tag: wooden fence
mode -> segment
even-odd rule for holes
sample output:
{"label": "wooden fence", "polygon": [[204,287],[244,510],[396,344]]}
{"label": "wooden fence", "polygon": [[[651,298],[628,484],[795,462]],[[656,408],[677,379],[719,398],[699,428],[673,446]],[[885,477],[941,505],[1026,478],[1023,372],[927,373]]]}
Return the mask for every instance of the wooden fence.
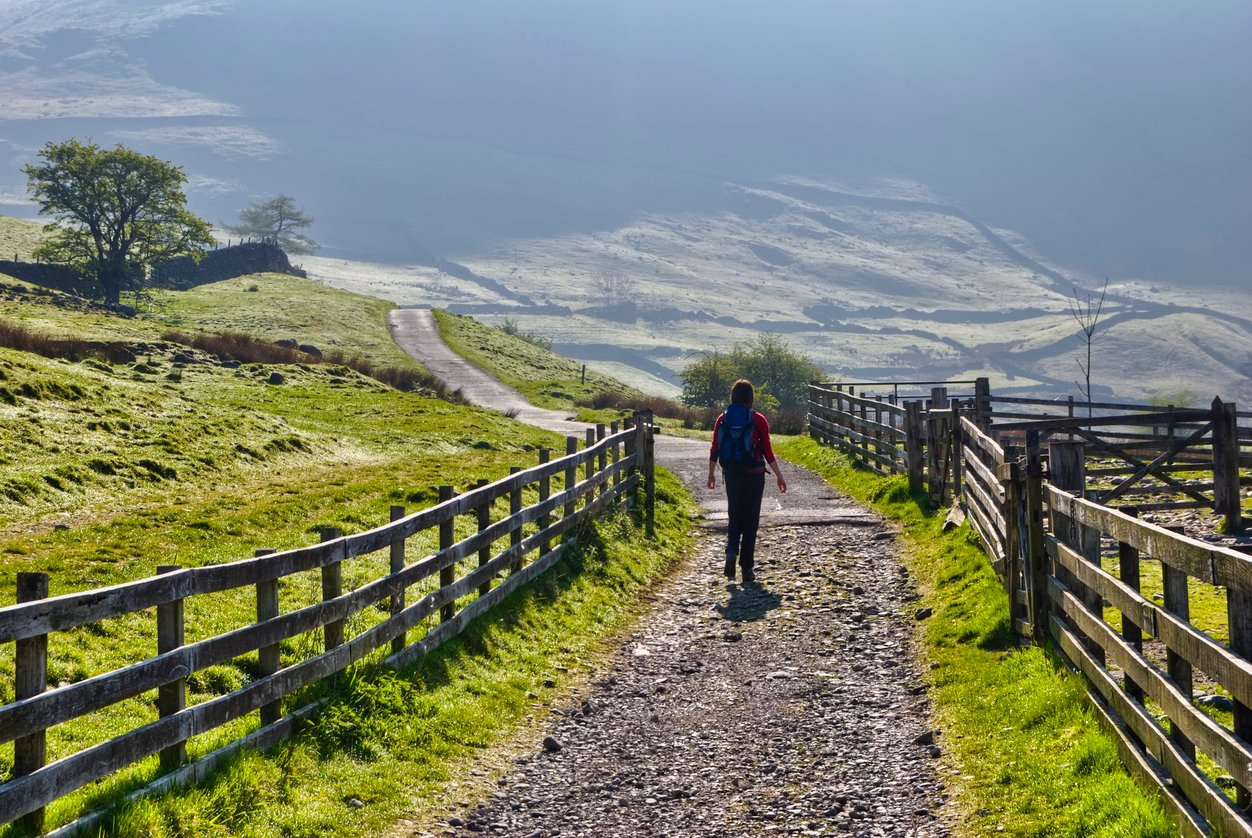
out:
{"label": "wooden fence", "polygon": [[[912,489],[928,488],[932,501],[958,496],[1009,595],[1011,625],[1020,636],[1038,641],[1049,637],[1086,681],[1096,715],[1115,738],[1127,767],[1154,787],[1178,816],[1187,835],[1251,835],[1252,724],[1252,555],[1207,543],[1135,517],[1143,509],[1108,504],[1136,496],[1129,490],[1152,474],[1158,482],[1152,493],[1173,491],[1186,499],[1145,504],[1151,511],[1204,506],[1221,514],[1227,527],[1242,526],[1240,467],[1249,468],[1252,433],[1237,424],[1248,417],[1216,399],[1210,410],[1174,410],[1138,405],[1094,405],[1090,417],[1062,402],[987,399],[1009,409],[988,414],[978,409],[979,396],[956,410],[920,396],[899,406],[909,414],[925,409],[923,421],[903,423],[921,438],[898,442],[905,451],[934,446],[945,454],[917,453],[927,472],[922,478],[894,463],[890,471],[909,474]],[[815,437],[861,456],[855,449],[869,444],[857,410],[831,411],[830,404],[850,404],[819,385],[810,398]],[[1225,598],[1225,622],[1217,626],[1194,624],[1189,603],[1197,596]],[[1230,703],[1230,721],[1197,705],[1194,673],[1203,672],[1208,693]],[[1207,472],[1203,480],[1181,483],[1181,475]],[[1111,476],[1120,479],[1112,488],[1100,484]],[[936,483],[948,486],[936,496]]]}
{"label": "wooden fence", "polygon": [[[14,743],[13,772],[0,787],[0,824],[21,820],[31,832],[42,832],[45,805],[155,754],[165,774],[138,793],[145,794],[198,780],[240,748],[265,748],[289,736],[299,721],[317,713],[317,703],[283,707],[301,699],[299,692],[371,655],[396,668],[418,659],[557,561],[570,546],[577,526],[642,489],[644,513],[651,524],[654,493],[651,416],[641,413],[624,429],[588,431],[584,450],[570,436],[565,457],[553,460],[542,450],[539,465],[455,496],[451,487],[440,487],[439,505],[414,513],[393,505],[389,523],[355,535],[324,531],[322,543],[224,564],[191,568],[163,567],[155,578],[50,597],[47,574],[19,573],[17,604],[0,609],[0,643],[15,645],[17,699],[0,707],[0,741]],[[49,691],[47,683],[48,644],[75,642],[72,632],[97,621],[154,614],[157,654]],[[47,762],[47,732],[56,725],[115,707],[119,702],[156,691],[158,718]],[[256,597],[256,621],[224,634],[185,643],[184,610],[197,599],[225,591]],[[241,688],[188,707],[186,679],[208,667],[243,657],[256,656],[259,675]],[[187,762],[187,740],[257,712],[260,726],[199,759]],[[279,611],[279,585],[307,572],[320,576],[321,599],[285,613]],[[373,556],[381,574],[345,593],[342,569],[350,559]],[[321,642],[302,660],[280,660],[280,643],[319,632]],[[438,550],[413,562],[405,548],[416,536],[438,530]],[[55,834],[88,829],[101,814],[84,816]],[[456,541],[454,527],[459,518],[473,533]],[[350,638],[347,629],[352,617],[368,626]],[[429,617],[439,621],[420,637],[413,636]],[[420,598],[408,602],[409,590],[425,580]],[[508,512],[492,522],[493,511],[507,504]]]}

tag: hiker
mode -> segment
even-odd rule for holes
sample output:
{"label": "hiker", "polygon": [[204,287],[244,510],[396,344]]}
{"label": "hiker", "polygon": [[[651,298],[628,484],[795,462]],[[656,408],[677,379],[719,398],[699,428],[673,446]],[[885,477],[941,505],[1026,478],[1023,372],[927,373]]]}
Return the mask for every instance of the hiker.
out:
{"label": "hiker", "polygon": [[716,489],[715,468],[721,464],[728,502],[728,536],[724,574],[730,580],[734,580],[736,559],[742,571],[742,581],[746,584],[754,582],[754,552],[767,465],[775,475],[780,493],[786,493],[787,485],[772,450],[768,421],[763,415],[753,410],[754,388],[750,381],[741,378],[732,385],[729,405],[715,421],[709,461],[708,489]]}

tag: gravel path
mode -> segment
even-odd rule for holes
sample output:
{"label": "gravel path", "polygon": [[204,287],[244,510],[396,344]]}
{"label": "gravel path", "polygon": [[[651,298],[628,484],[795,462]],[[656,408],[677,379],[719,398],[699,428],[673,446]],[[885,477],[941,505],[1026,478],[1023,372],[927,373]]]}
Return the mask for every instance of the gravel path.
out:
{"label": "gravel path", "polygon": [[[749,836],[774,835],[948,836],[944,789],[935,772],[942,741],[935,742],[924,683],[914,657],[915,593],[898,557],[893,531],[877,516],[838,494],[812,472],[786,465],[790,491],[781,497],[768,482],[757,559],[758,584],[744,587],[723,578],[725,499],[705,487],[708,443],[659,437],[656,458],[689,485],[706,514],[698,549],[655,593],[650,610],[586,689],[548,717],[549,729],[498,778],[498,788],[481,802],[451,800],[444,823],[432,828],[404,822],[396,834],[460,836]],[[433,324],[421,325],[427,315],[404,309],[392,320],[397,342],[450,384],[464,387],[456,356],[431,365]],[[530,408],[524,419],[577,433],[561,413]],[[497,408],[488,386],[475,387],[474,401]]]}

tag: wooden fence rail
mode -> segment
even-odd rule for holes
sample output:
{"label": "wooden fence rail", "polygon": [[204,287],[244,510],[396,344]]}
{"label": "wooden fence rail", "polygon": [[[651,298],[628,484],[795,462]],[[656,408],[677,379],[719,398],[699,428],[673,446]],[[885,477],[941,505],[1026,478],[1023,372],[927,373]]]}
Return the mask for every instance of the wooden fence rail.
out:
{"label": "wooden fence rail", "polygon": [[[240,747],[266,747],[290,735],[296,721],[317,712],[311,704],[281,713],[282,701],[384,648],[386,665],[398,668],[418,659],[556,562],[572,544],[571,535],[586,520],[644,490],[643,512],[650,523],[654,497],[651,415],[644,413],[622,430],[600,427],[589,433],[584,450],[570,437],[566,456],[553,461],[541,450],[540,464],[458,495],[442,486],[438,505],[411,514],[393,505],[388,524],[347,537],[328,530],[320,543],[224,564],[190,568],[163,566],[154,578],[50,597],[46,574],[19,574],[17,604],[0,609],[0,643],[15,645],[16,699],[0,707],[0,742],[14,742],[14,768],[0,788],[0,825],[21,819],[32,832],[43,831],[43,807],[75,790],[157,753],[167,774],[142,792],[194,781]],[[61,634],[105,620],[152,610],[157,614],[157,654],[56,689],[47,690],[48,647]],[[47,763],[46,740],[48,729],[156,690],[158,719]],[[184,641],[184,608],[193,599],[222,591],[256,591],[257,622],[189,644]],[[255,653],[259,663],[255,679],[240,688],[191,706],[186,705],[186,680],[196,672]],[[186,766],[187,741],[259,710],[261,727]],[[308,571],[321,573],[321,600],[279,614],[277,582]],[[345,593],[342,584],[343,562],[387,549],[390,571]],[[280,661],[280,643],[321,630],[322,650],[302,660]],[[411,538],[438,529],[439,548],[411,563],[404,549]],[[380,611],[386,615],[349,638],[348,619]],[[477,525],[472,534],[455,541],[454,523],[471,515]],[[406,595],[419,583],[437,578],[439,583],[411,602]],[[407,634],[437,615],[438,623],[411,644]],[[99,815],[86,815],[70,827],[87,828]],[[493,509],[507,503],[508,514],[492,522]]]}
{"label": "wooden fence rail", "polygon": [[[945,484],[960,500],[1008,593],[1011,625],[1023,638],[1039,641],[1049,637],[1087,682],[1095,714],[1115,738],[1128,769],[1156,788],[1189,835],[1252,835],[1248,814],[1252,776],[1252,556],[1197,540],[1135,517],[1141,511],[1204,506],[1220,513],[1232,529],[1243,525],[1240,486],[1251,482],[1239,472],[1247,465],[1252,429],[1237,424],[1250,416],[1216,400],[1209,410],[1168,410],[1142,405],[1095,404],[1088,418],[1085,403],[988,397],[992,405],[1010,404],[1010,411],[981,414],[977,397],[945,410],[937,388],[933,399],[902,402],[905,414],[925,415],[925,421],[905,425],[904,451],[925,448],[923,480],[909,472],[911,489],[929,488],[931,502],[946,502]],[[815,439],[835,445],[864,461],[865,434],[851,435],[858,413],[827,410],[829,386],[811,389]],[[1225,592],[1227,644],[1191,621],[1189,599],[1197,585]],[[1223,723],[1197,705],[1193,691],[1194,672],[1201,672],[1233,704],[1232,722]],[[1140,571],[1145,562],[1160,568],[1159,592],[1143,592]],[[1145,503],[1141,500],[1160,491],[1186,496],[1186,501]],[[1109,502],[1131,500],[1138,509],[1110,507]],[[1215,782],[1217,771],[1233,786],[1229,793]],[[909,470],[894,463],[895,474]]]}

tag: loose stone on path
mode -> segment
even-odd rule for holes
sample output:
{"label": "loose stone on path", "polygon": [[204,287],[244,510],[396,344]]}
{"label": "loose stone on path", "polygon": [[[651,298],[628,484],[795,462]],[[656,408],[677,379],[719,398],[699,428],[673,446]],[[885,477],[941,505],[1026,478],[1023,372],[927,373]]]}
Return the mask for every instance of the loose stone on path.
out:
{"label": "loose stone on path", "polygon": [[450,813],[443,836],[754,836],[769,835],[948,836],[943,810],[946,794],[933,769],[943,735],[930,722],[928,698],[910,646],[914,616],[907,576],[898,572],[894,544],[862,529],[855,540],[837,526],[779,526],[760,532],[759,586],[728,585],[719,573],[723,549],[719,532],[705,534],[697,556],[658,592],[653,611],[623,643],[610,668],[581,699],[595,708],[576,702],[555,712],[549,738],[502,781],[501,790],[475,809]]}

